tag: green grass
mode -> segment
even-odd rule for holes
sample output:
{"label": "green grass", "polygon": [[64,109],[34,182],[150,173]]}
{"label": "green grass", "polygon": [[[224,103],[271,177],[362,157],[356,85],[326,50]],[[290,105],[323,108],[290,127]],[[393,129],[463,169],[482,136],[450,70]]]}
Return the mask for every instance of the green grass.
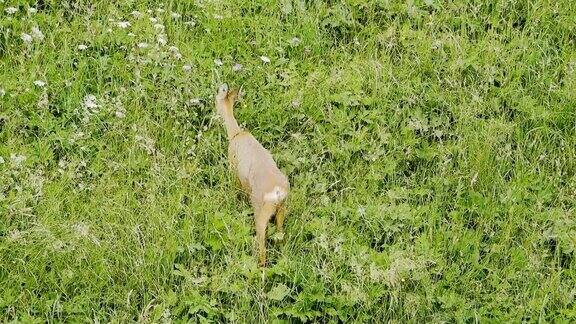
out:
{"label": "green grass", "polygon": [[[572,0],[425,1],[368,0],[322,1],[144,1],[0,0],[0,241],[0,321],[47,322],[196,320],[213,322],[293,321],[504,322],[576,322],[576,7]],[[213,96],[220,82],[244,88],[246,95],[235,111],[238,118],[272,153],[292,183],[287,222],[287,241],[282,246],[269,242],[269,267],[257,268],[252,212],[227,170],[225,131],[214,113]],[[123,20],[131,23],[125,30],[118,25]],[[30,30],[37,25],[45,38]]]}

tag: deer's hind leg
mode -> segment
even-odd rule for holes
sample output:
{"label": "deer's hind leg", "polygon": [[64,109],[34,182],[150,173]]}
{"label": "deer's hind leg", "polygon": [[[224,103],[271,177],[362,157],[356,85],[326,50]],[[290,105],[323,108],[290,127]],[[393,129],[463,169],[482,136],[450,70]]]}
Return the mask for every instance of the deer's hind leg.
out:
{"label": "deer's hind leg", "polygon": [[275,216],[276,224],[276,240],[279,241],[283,241],[285,236],[284,232],[284,228],[283,226],[286,214],[286,209],[285,202],[283,202],[277,207]]}
{"label": "deer's hind leg", "polygon": [[270,204],[266,203],[259,208],[255,213],[256,233],[256,237],[258,252],[259,266],[265,266],[266,262],[266,229],[269,222],[272,217],[276,211],[276,207],[274,204]]}

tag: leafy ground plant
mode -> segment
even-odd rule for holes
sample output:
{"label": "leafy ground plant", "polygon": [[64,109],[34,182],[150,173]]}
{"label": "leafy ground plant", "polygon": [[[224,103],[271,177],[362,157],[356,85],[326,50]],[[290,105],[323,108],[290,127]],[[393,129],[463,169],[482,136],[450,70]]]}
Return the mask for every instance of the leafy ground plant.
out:
{"label": "leafy ground plant", "polygon": [[[144,1],[0,0],[0,320],[30,322],[128,321],[275,322],[375,322],[576,321],[576,11],[572,0],[418,1],[375,0],[317,1]],[[253,215],[226,168],[226,137],[212,106],[215,90],[221,82],[244,87],[245,97],[236,110],[237,117],[272,152],[292,183],[285,245],[270,244],[268,268],[261,270],[255,262]]]}

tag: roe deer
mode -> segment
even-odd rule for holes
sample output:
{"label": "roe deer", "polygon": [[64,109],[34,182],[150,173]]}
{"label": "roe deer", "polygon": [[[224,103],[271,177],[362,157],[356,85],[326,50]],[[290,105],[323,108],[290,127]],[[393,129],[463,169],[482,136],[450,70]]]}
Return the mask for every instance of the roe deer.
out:
{"label": "roe deer", "polygon": [[216,97],[216,108],[218,113],[223,119],[229,143],[228,150],[228,157],[230,165],[237,175],[243,189],[249,196],[251,204],[254,210],[258,251],[259,265],[263,267],[266,263],[266,250],[265,243],[266,229],[271,217],[275,214],[278,236],[281,241],[284,236],[283,224],[286,213],[285,201],[289,191],[289,183],[287,178],[278,168],[271,154],[247,131],[240,128],[233,114],[233,107],[238,95],[238,90],[229,90],[227,85],[223,84],[218,90]]}

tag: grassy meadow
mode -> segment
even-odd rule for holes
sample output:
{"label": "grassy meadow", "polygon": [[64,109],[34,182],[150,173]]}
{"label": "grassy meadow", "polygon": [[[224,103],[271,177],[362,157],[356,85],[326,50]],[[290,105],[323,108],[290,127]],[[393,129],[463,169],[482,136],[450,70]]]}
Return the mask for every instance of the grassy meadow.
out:
{"label": "grassy meadow", "polygon": [[[219,0],[113,1],[60,0],[0,0],[0,321],[7,322],[358,322],[575,322],[576,313],[576,4],[571,0],[457,0],[223,1]],[[235,116],[275,157],[280,168],[288,174],[292,186],[284,245],[268,240],[268,267],[257,268],[252,210],[228,171],[226,135],[212,103],[218,85],[224,82],[245,92]]]}

